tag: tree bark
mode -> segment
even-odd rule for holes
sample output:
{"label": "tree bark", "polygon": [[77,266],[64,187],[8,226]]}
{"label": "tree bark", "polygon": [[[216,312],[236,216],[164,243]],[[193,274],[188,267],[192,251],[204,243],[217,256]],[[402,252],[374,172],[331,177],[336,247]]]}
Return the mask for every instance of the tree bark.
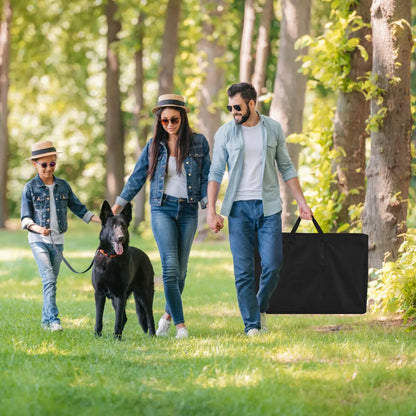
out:
{"label": "tree bark", "polygon": [[251,82],[252,66],[252,57],[251,48],[253,36],[255,21],[255,15],[254,0],[245,0],[245,5],[244,20],[241,43],[240,58],[240,82]]}
{"label": "tree bark", "polygon": [[[345,153],[340,155],[339,159],[333,162],[333,168],[337,175],[337,182],[336,187],[339,192],[345,194],[345,198],[338,216],[338,225],[350,222],[349,209],[351,205],[363,204],[365,200],[365,143],[368,136],[366,129],[367,122],[370,112],[370,103],[360,91],[348,92],[340,91],[334,123],[334,149],[341,148]],[[360,43],[366,50],[369,56],[367,62],[363,59],[358,48],[351,53],[351,64],[350,79],[355,82],[372,70],[372,62],[371,27],[364,27],[350,36],[360,38]],[[361,0],[355,7],[358,14],[364,22],[370,24],[371,20],[370,11],[372,0]],[[351,193],[355,188],[359,193]]]}
{"label": "tree bark", "polygon": [[[273,0],[266,0],[262,12],[258,38],[257,41],[255,65],[252,79],[252,83],[258,94],[260,96],[266,93],[266,90],[264,89],[265,83],[267,62],[270,50],[270,29],[273,16]],[[261,112],[261,101],[257,100],[257,110]]]}
{"label": "tree bark", "polygon": [[371,102],[371,111],[374,116],[381,108],[385,108],[385,115],[378,131],[371,134],[371,150],[369,163],[367,169],[367,190],[363,215],[364,232],[369,235],[369,267],[381,268],[383,260],[394,261],[398,255],[398,249],[402,241],[401,235],[407,231],[406,223],[409,185],[411,177],[411,154],[410,147],[412,120],[410,106],[410,67],[412,40],[411,25],[411,0],[374,0],[371,9],[371,15],[373,38],[373,75],[377,86],[384,91],[382,104],[374,97]]}
{"label": "tree bark", "polygon": [[10,50],[10,28],[12,17],[12,9],[10,0],[6,0],[3,5],[3,18],[0,27],[0,228],[5,228],[7,217],[8,219],[7,193],[9,150],[8,128],[7,124],[8,120],[8,100],[9,78]]}
{"label": "tree bark", "polygon": [[[221,21],[224,13],[224,0],[200,0],[201,12],[208,14],[215,17],[215,19],[204,20],[202,28],[203,35],[198,44],[198,49],[200,58],[199,65],[200,68],[207,68],[204,72],[205,76],[200,87],[199,98],[199,104],[200,110],[198,120],[198,126],[199,132],[203,134],[209,141],[211,152],[213,148],[215,131],[221,126],[221,119],[222,109],[218,108],[218,95],[222,91],[224,86],[225,72],[224,68],[218,62],[224,55],[226,51],[224,45],[219,42],[219,38],[213,35],[217,29],[212,21]],[[198,240],[204,239],[207,229],[206,225],[206,210],[199,210],[198,229]]]}
{"label": "tree bark", "polygon": [[174,70],[176,53],[178,48],[178,29],[181,6],[181,0],[169,0],[167,9],[165,25],[165,30],[163,36],[162,42],[161,57],[159,77],[159,96],[163,94],[173,93],[174,81]]}
{"label": "tree bark", "polygon": [[[301,133],[303,126],[303,115],[307,77],[298,72],[301,64],[296,58],[305,51],[295,49],[296,40],[309,33],[311,10],[311,0],[282,0],[282,17],[277,70],[274,86],[274,92],[270,112],[270,116],[280,122],[285,136],[295,133]],[[282,225],[285,230],[292,228],[295,220],[295,213],[296,207],[292,204],[293,198],[287,186],[280,180],[281,197],[283,202]],[[288,143],[289,152],[296,169],[298,166],[298,162],[300,149],[300,145]]]}
{"label": "tree bark", "polygon": [[[149,131],[148,125],[142,122],[147,118],[145,113],[144,92],[144,80],[143,57],[144,18],[143,13],[140,13],[138,19],[136,27],[136,33],[137,47],[134,58],[135,60],[135,107],[133,116],[134,120],[134,124],[137,131],[137,148],[135,154],[137,160],[140,156],[143,148],[146,142]],[[146,185],[145,187],[144,185],[134,199],[134,216],[133,229],[137,230],[141,222],[145,220]]]}
{"label": "tree bark", "polygon": [[[225,73],[224,67],[218,64],[218,60],[223,57],[226,51],[224,45],[218,41],[218,38],[212,36],[216,29],[210,20],[204,20],[202,28],[203,35],[198,45],[199,54],[201,57],[199,63],[200,68],[206,68],[205,72],[205,77],[202,83],[199,94],[199,105],[200,109],[198,126],[199,130],[207,139],[212,150],[216,130],[220,127],[222,110],[218,108],[217,101],[219,93],[223,90],[224,85]],[[224,7],[224,0],[200,0],[202,12],[205,10],[211,10],[210,15],[214,15],[220,19],[223,13]]]}
{"label": "tree bark", "polygon": [[109,0],[106,10],[107,24],[108,28],[107,37],[106,81],[106,110],[107,108],[105,130],[107,149],[107,175],[106,198],[111,204],[115,201],[116,196],[120,194],[124,184],[124,133],[121,106],[121,98],[119,84],[119,61],[116,44],[118,40],[118,34],[121,29],[121,23],[115,17],[118,5],[113,0]]}

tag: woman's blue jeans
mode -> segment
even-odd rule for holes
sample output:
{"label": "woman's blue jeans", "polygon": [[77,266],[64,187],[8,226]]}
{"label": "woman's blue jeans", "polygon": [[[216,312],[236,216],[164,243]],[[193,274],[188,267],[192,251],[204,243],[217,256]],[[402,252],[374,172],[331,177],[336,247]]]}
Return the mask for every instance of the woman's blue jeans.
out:
{"label": "woman's blue jeans", "polygon": [[[245,333],[254,328],[261,329],[260,313],[266,312],[269,306],[269,300],[277,284],[282,264],[282,235],[281,212],[265,217],[263,213],[263,205],[261,200],[234,201],[229,217],[229,237],[234,266],[235,282],[239,307],[245,326]],[[261,261],[262,271],[259,284],[259,289],[256,294],[254,257],[256,242],[256,238]]]}
{"label": "woman's blue jeans", "polygon": [[189,256],[194,237],[196,232],[198,221],[198,204],[189,204],[184,200],[168,196],[164,196],[163,202],[161,206],[151,206],[151,221],[152,229],[160,254],[162,267],[165,298],[166,301],[165,310],[172,318],[175,325],[185,322],[184,319],[181,295],[184,289],[186,275]]}
{"label": "woman's blue jeans", "polygon": [[[58,309],[56,303],[57,280],[60,267],[61,259],[54,248],[52,244],[47,244],[40,242],[30,244],[42,281],[43,293],[42,324],[45,325],[49,325],[53,323],[60,323],[60,319],[58,317]],[[63,245],[56,245],[61,254],[63,251]]]}

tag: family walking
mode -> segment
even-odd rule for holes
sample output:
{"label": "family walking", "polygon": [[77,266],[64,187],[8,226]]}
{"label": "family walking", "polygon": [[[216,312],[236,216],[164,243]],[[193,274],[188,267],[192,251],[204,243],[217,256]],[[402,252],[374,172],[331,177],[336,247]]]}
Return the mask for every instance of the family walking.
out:
{"label": "family walking", "polygon": [[[257,93],[250,83],[238,83],[228,89],[228,110],[234,119],[220,127],[215,135],[211,162],[208,141],[204,136],[191,130],[188,119],[189,110],[182,95],[166,94],[161,96],[152,111],[155,115],[153,136],[147,143],[132,173],[112,208],[114,214],[120,212],[135,196],[149,179],[150,185],[151,227],[160,253],[165,300],[164,312],[158,323],[156,336],[168,336],[173,322],[177,339],[189,337],[182,300],[187,273],[188,261],[198,222],[198,208],[207,209],[207,223],[216,234],[224,227],[224,216],[228,217],[230,247],[232,252],[238,303],[247,336],[254,336],[267,330],[266,314],[270,297],[277,284],[282,263],[282,248],[281,205],[277,167],[298,205],[300,218],[312,219],[312,212],[305,200],[297,177],[297,173],[289,156],[280,123],[256,112]],[[22,196],[21,214],[22,228],[29,231],[29,242],[42,279],[43,297],[42,326],[52,331],[62,330],[56,304],[56,287],[61,258],[51,243],[50,233],[59,251],[63,252],[64,234],[67,229],[67,207],[85,222],[101,222],[78,199],[67,182],[54,175],[58,153],[51,142],[39,142],[32,146],[31,161],[38,174],[25,185]],[[257,244],[261,258],[262,272],[259,289],[256,294],[254,268],[254,251]],[[216,213],[216,204],[223,177],[228,169],[228,183],[220,213]]]}

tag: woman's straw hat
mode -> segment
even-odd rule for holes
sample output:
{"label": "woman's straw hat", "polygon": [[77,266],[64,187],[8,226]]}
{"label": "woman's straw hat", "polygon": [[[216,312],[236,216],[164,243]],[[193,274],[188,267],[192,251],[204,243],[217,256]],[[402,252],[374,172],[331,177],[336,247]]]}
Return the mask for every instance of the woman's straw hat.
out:
{"label": "woman's straw hat", "polygon": [[166,94],[159,96],[158,103],[158,105],[152,109],[152,112],[155,113],[161,108],[166,107],[176,107],[183,108],[187,114],[190,110],[189,108],[185,106],[185,99],[183,96],[174,94]]}
{"label": "woman's straw hat", "polygon": [[32,156],[25,160],[32,160],[47,156],[54,155],[56,155],[62,152],[57,152],[57,151],[52,142],[53,141],[44,141],[35,143],[31,146],[31,150]]}

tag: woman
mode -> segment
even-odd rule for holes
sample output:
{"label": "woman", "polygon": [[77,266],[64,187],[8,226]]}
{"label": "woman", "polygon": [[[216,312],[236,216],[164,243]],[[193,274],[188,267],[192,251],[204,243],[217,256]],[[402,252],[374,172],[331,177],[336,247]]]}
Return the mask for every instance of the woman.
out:
{"label": "woman", "polygon": [[201,134],[193,133],[189,125],[187,114],[190,110],[185,105],[184,97],[180,95],[166,94],[159,97],[158,104],[152,111],[156,116],[153,138],[147,143],[130,177],[112,209],[116,215],[140,190],[145,183],[146,179],[150,179],[151,224],[153,233],[159,249],[162,264],[164,291],[166,300],[165,311],[158,324],[156,336],[168,336],[172,320],[177,330],[176,339],[188,337],[183,311],[181,295],[184,287],[190,251],[197,227],[198,219],[198,201],[204,209],[207,202],[207,182],[210,164],[209,146],[205,137]]}

